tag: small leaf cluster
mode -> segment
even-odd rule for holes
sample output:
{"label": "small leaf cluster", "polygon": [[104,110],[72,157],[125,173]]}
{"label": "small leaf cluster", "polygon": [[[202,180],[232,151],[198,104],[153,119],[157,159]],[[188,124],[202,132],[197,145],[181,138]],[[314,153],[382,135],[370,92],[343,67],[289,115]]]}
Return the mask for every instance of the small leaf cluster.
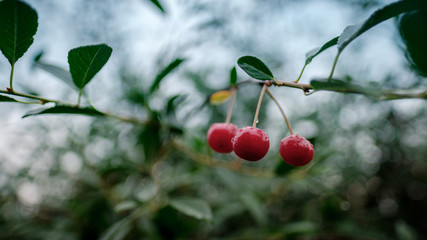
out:
{"label": "small leaf cluster", "polygon": [[[7,91],[2,91],[2,93],[11,94],[22,97],[39,100],[41,104],[49,102],[55,102],[57,106],[47,109],[41,109],[30,112],[24,115],[24,117],[41,114],[54,113],[66,113],[81,114],[95,116],[104,115],[92,107],[79,108],[80,100],[84,88],[104,66],[109,59],[112,53],[112,48],[105,44],[94,45],[78,47],[70,50],[68,54],[69,72],[61,71],[54,67],[50,66],[48,70],[55,71],[56,75],[61,74],[61,79],[70,78],[79,92],[77,105],[65,104],[51,100],[17,92],[13,89],[13,75],[16,63],[27,51],[32,44],[38,27],[38,16],[36,11],[29,5],[19,0],[6,0],[0,2],[0,49],[11,65],[10,81],[10,85]],[[17,102],[20,101],[1,95],[2,101]],[[41,56],[36,57],[37,62]]]}
{"label": "small leaf cluster", "polygon": [[[266,64],[259,59],[253,56],[245,56],[238,59],[238,65],[250,76],[255,79],[263,81],[273,81],[270,83],[280,86],[296,87],[302,89],[307,96],[315,91],[322,90],[346,93],[353,93],[362,94],[372,98],[383,100],[406,98],[427,98],[427,90],[420,92],[406,92],[399,89],[382,89],[376,85],[364,84],[355,84],[344,80],[333,78],[335,68],[341,54],[347,47],[352,42],[364,33],[375,26],[393,17],[402,15],[400,19],[398,27],[407,47],[407,56],[413,67],[421,76],[426,75],[427,71],[427,59],[426,55],[427,47],[425,43],[427,40],[427,34],[424,26],[427,24],[426,14],[427,8],[427,2],[423,0],[401,0],[385,6],[372,13],[366,20],[359,24],[347,26],[340,35],[331,39],[321,46],[306,53],[304,65],[298,78],[292,82],[282,82],[275,78]],[[329,77],[323,79],[319,78],[311,80],[308,86],[297,84],[301,78],[306,67],[320,54],[334,46],[337,46],[337,53],[333,63]]]}

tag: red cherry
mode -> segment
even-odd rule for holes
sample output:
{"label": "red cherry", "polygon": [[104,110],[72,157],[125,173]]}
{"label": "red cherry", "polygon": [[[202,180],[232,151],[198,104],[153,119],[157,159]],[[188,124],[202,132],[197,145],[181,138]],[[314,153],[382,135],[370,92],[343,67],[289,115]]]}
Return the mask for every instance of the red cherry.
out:
{"label": "red cherry", "polygon": [[279,151],[284,161],[294,166],[302,166],[308,164],[312,160],[314,153],[313,145],[309,141],[303,137],[297,134],[291,135],[284,138],[281,142]]}
{"label": "red cherry", "polygon": [[236,153],[236,155],[245,160],[252,161],[257,161],[264,157],[267,153],[270,145],[269,139],[266,133],[262,130],[255,127],[250,127],[248,126],[238,130],[235,136],[232,140],[234,152]]}
{"label": "red cherry", "polygon": [[215,123],[210,126],[210,127],[207,133],[207,141],[210,147],[215,151],[221,153],[229,153],[233,151],[233,148],[231,140],[235,135],[238,129],[236,125],[228,123]]}

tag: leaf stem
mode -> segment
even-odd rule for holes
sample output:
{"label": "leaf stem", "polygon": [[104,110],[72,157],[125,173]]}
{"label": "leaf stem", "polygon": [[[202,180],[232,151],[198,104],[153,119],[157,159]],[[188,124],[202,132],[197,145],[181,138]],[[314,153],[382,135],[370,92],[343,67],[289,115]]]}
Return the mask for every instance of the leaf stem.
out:
{"label": "leaf stem", "polygon": [[268,94],[276,104],[278,107],[283,116],[287,126],[291,135],[295,134],[294,133],[289,120],[288,119],[284,111],[277,100],[269,89],[266,90]]}
{"label": "leaf stem", "polygon": [[336,67],[339,57],[341,53],[341,51],[338,51],[333,63],[333,64],[330,74],[328,78],[328,82],[330,82],[331,81]]}
{"label": "leaf stem", "polygon": [[13,84],[14,68],[15,64],[11,64],[10,80],[10,84],[9,88],[12,93],[13,91]]}
{"label": "leaf stem", "polygon": [[82,90],[80,87],[78,94],[77,106],[79,106],[81,101],[82,91]]}
{"label": "leaf stem", "polygon": [[254,119],[253,124],[252,126],[255,127],[256,127],[256,126],[258,119],[260,109],[263,97],[265,94],[267,88],[267,84],[265,83],[262,88],[259,98],[256,110]]}
{"label": "leaf stem", "polygon": [[296,78],[298,79],[294,81],[294,83],[298,83],[302,76],[305,69],[307,65],[308,64],[304,64],[303,68],[302,69],[298,78]]}
{"label": "leaf stem", "polygon": [[227,112],[226,119],[225,123],[230,123],[231,118],[233,109],[234,101],[235,103],[236,88],[234,87],[232,87],[231,92],[231,96],[230,101],[229,103]]}

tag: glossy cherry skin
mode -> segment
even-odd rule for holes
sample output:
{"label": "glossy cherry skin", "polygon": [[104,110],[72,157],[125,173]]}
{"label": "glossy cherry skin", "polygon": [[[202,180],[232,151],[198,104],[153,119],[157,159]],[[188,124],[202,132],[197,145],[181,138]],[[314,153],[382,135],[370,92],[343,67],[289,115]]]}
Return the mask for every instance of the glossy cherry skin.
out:
{"label": "glossy cherry skin", "polygon": [[219,153],[229,153],[233,151],[232,140],[231,142],[232,139],[235,135],[238,129],[236,125],[228,123],[215,123],[210,126],[210,127],[207,133],[207,141],[210,147],[215,151]]}
{"label": "glossy cherry skin", "polygon": [[307,164],[312,160],[314,153],[313,145],[306,139],[298,134],[294,134],[286,137],[282,139],[279,150],[280,154],[284,161],[291,165],[296,166],[303,166]]}
{"label": "glossy cherry skin", "polygon": [[269,138],[266,133],[262,130],[255,127],[251,127],[247,126],[237,131],[236,136],[232,139],[233,147],[235,154],[239,157],[245,160],[250,161],[257,161],[263,158],[267,154],[270,144]]}

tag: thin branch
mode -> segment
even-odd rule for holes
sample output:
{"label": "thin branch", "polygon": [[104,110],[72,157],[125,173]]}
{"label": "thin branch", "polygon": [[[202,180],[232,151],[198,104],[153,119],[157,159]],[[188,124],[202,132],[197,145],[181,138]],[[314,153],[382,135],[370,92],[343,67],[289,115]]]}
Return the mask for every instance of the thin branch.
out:
{"label": "thin branch", "polygon": [[72,105],[60,101],[58,100],[54,100],[29,94],[21,93],[9,88],[8,90],[0,90],[0,93],[5,94],[31,99],[37,100],[41,103],[38,104],[45,105],[43,104],[51,102],[53,103],[65,105]]}
{"label": "thin branch", "polygon": [[143,125],[143,126],[148,124],[148,121],[141,120],[134,118],[129,117],[125,117],[117,115],[110,113],[103,112],[98,110],[98,111],[102,113],[107,117],[116,119],[120,121],[130,123],[139,125]]}
{"label": "thin branch", "polygon": [[[277,84],[275,81],[265,81],[253,79],[249,79],[237,83],[238,86],[249,84],[257,84],[261,85],[266,84],[269,86],[287,87],[299,89],[303,90],[306,96],[310,95],[315,92],[322,91],[328,91],[346,93],[350,93],[359,94],[367,96],[372,97],[379,100],[385,100],[410,99],[427,99],[427,90],[418,91],[416,90],[389,89],[380,90],[372,93],[363,90],[363,86],[359,86],[360,88],[359,90],[355,89],[320,89],[313,91],[309,91],[315,89],[309,84],[303,84],[294,82],[284,81],[280,81],[279,79]],[[322,80],[328,83],[328,79],[314,79],[317,80]],[[365,86],[366,90],[370,88],[369,86]]]}
{"label": "thin branch", "polygon": [[[0,93],[3,94],[11,95],[25,98],[29,99],[38,100],[38,102],[29,102],[17,101],[18,103],[27,104],[38,104],[43,105],[47,103],[54,103],[58,105],[70,106],[75,107],[80,107],[75,105],[57,100],[50,99],[33,95],[29,94],[21,93],[13,90],[9,88],[8,90],[0,90]],[[113,118],[119,120],[123,122],[126,122],[139,125],[145,125],[148,123],[145,121],[134,118],[125,117],[101,111],[97,109],[96,110],[101,113],[106,117],[111,118]],[[92,105],[91,107],[95,109]]]}
{"label": "thin branch", "polygon": [[252,79],[247,79],[249,80],[242,81],[237,83],[238,86],[249,84],[259,84],[261,85],[266,84],[269,86],[283,86],[300,89],[307,91],[314,88],[309,84],[303,84],[295,82],[283,81],[278,80],[274,81],[267,81]]}

